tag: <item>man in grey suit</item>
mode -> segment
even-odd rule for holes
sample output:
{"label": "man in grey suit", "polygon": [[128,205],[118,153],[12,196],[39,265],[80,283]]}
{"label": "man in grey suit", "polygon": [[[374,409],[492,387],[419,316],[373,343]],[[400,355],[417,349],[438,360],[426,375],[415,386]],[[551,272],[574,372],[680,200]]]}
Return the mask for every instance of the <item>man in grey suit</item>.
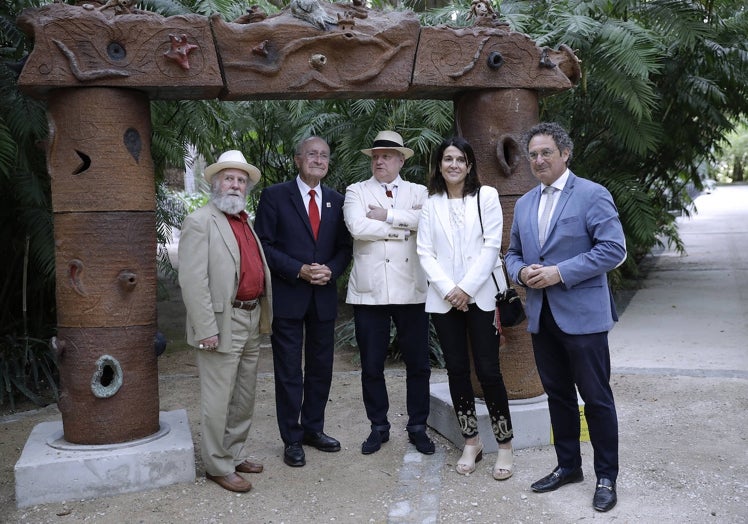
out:
{"label": "man in grey suit", "polygon": [[370,148],[361,151],[371,158],[372,178],[347,187],[343,210],[346,224],[353,238],[353,265],[349,279],[346,302],[353,305],[356,336],[361,355],[363,400],[372,431],[362,445],[362,454],[371,454],[381,449],[381,445],[389,440],[388,399],[384,374],[384,367],[390,340],[391,321],[396,325],[399,344],[406,367],[406,388],[408,419],[407,428],[409,439],[420,453],[433,454],[436,447],[425,431],[430,401],[429,385],[430,369],[428,342],[428,316],[425,310],[427,284],[416,250],[416,233],[421,208],[428,194],[424,186],[401,179],[400,171],[406,159],[413,155],[413,150],[404,146],[402,137],[394,131],[381,131]]}
{"label": "man in grey suit", "polygon": [[556,123],[541,123],[530,129],[526,136],[531,169],[542,184],[520,198],[515,206],[510,243],[506,258],[507,269],[514,280],[527,288],[526,310],[538,371],[547,396],[558,464],[552,473],[532,484],[533,492],[552,491],[566,484],[583,480],[580,445],[580,422],[576,389],[585,403],[585,412],[594,453],[594,468],[597,480],[592,506],[599,511],[609,511],[617,503],[616,482],[618,471],[618,424],[614,399],[610,384],[610,358],[607,335],[617,318],[606,274],[626,259],[625,237],[611,194],[601,185],[574,175],[567,167],[573,152],[573,143],[565,130]]}
{"label": "man in grey suit", "polygon": [[245,210],[247,192],[261,179],[259,170],[246,162],[240,151],[226,151],[217,162],[207,167],[204,174],[207,182],[211,184],[210,203],[187,216],[183,223],[178,249],[179,281],[187,314],[187,343],[196,347],[201,391],[201,453],[207,477],[229,491],[248,492],[252,484],[237,473],[261,473],[263,465],[244,459],[244,446],[251,424],[254,409],[258,359],[260,350],[260,333],[269,333],[272,319],[271,285],[270,274],[260,242],[248,220]]}

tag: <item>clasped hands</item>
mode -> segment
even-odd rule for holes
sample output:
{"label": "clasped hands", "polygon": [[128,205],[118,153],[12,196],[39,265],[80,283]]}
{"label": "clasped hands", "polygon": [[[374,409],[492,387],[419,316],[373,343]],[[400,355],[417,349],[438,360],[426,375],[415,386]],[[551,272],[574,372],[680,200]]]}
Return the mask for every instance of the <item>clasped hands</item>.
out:
{"label": "clasped hands", "polygon": [[444,298],[456,309],[460,311],[468,311],[468,303],[471,297],[456,285]]}
{"label": "clasped hands", "polygon": [[329,267],[323,264],[314,263],[310,264],[304,264],[299,273],[300,278],[301,278],[313,285],[317,285],[324,286],[331,280],[332,273]]}
{"label": "clasped hands", "polygon": [[533,264],[523,268],[519,276],[526,286],[535,289],[542,289],[556,284],[561,282],[561,277],[557,266],[545,266],[538,264]]}

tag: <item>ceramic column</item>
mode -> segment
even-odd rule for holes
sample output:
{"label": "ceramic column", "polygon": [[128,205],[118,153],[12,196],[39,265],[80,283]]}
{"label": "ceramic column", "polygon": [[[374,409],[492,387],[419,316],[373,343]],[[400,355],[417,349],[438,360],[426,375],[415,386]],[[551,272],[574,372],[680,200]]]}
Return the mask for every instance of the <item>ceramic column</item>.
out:
{"label": "ceramic column", "polygon": [[50,134],[48,149],[48,167],[51,178],[55,245],[58,336],[52,341],[59,365],[61,388],[59,407],[61,412],[65,439],[71,443],[96,445],[131,441],[156,433],[159,428],[158,374],[154,344],[156,329],[156,253],[154,176],[150,148],[150,107],[147,95],[133,90],[109,88],[73,88],[52,91],[48,99]]}
{"label": "ceramic column", "polygon": [[[502,252],[506,252],[513,217],[514,205],[518,198],[538,184],[531,171],[521,143],[521,134],[539,121],[538,96],[536,91],[528,89],[499,89],[463,93],[454,98],[455,116],[458,133],[466,139],[474,149],[477,161],[477,167],[482,183],[495,187],[499,192],[503,215]],[[510,399],[525,399],[543,395],[543,390],[535,364],[530,336],[526,329],[526,321],[516,327],[503,329],[501,340],[500,358],[502,373]],[[473,375],[473,384],[476,391],[483,392]],[[524,302],[524,289],[517,288]]]}

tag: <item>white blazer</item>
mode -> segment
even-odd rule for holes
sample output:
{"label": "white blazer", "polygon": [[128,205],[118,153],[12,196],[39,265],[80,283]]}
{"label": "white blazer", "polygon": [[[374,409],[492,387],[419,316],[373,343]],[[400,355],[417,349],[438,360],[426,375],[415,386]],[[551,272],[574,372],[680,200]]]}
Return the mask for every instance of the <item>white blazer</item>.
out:
{"label": "white blazer", "polygon": [[[456,285],[469,295],[481,310],[490,311],[495,310],[495,297],[498,291],[491,275],[493,271],[501,291],[507,287],[501,266],[500,252],[502,236],[503,216],[497,190],[490,186],[481,186],[480,200],[483,228],[482,234],[477,205],[477,194],[465,197],[465,214],[463,230],[456,233],[462,236],[462,252],[455,253],[452,226],[450,222],[449,201],[447,193],[429,196],[423,207],[419,222],[419,231],[417,241],[417,254],[429,282],[425,311],[432,313],[447,313],[452,307],[444,298]],[[465,276],[457,283],[452,273],[454,257],[462,257],[462,264],[466,271]]]}
{"label": "white blazer", "polygon": [[[394,207],[390,208],[391,204],[385,193],[385,189],[373,177],[365,181],[350,185],[346,191],[343,210],[345,222],[353,239],[353,265],[349,279],[346,299],[347,303],[359,305],[416,304],[425,302],[427,283],[416,252],[416,234],[421,207],[426,199],[427,193],[425,186],[404,181],[399,182]],[[370,204],[391,209],[394,217],[392,224],[366,217]]]}

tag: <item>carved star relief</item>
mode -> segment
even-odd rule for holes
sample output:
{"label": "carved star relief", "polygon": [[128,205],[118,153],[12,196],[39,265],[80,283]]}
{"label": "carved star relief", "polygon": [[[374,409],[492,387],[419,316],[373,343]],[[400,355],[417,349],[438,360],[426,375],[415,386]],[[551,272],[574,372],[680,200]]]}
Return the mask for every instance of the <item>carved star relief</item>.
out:
{"label": "carved star relief", "polygon": [[187,37],[184,33],[180,36],[171,34],[169,35],[171,47],[170,50],[164,53],[164,56],[168,59],[176,62],[184,69],[189,71],[190,67],[188,55],[194,50],[198,48],[198,46],[187,42]]}

